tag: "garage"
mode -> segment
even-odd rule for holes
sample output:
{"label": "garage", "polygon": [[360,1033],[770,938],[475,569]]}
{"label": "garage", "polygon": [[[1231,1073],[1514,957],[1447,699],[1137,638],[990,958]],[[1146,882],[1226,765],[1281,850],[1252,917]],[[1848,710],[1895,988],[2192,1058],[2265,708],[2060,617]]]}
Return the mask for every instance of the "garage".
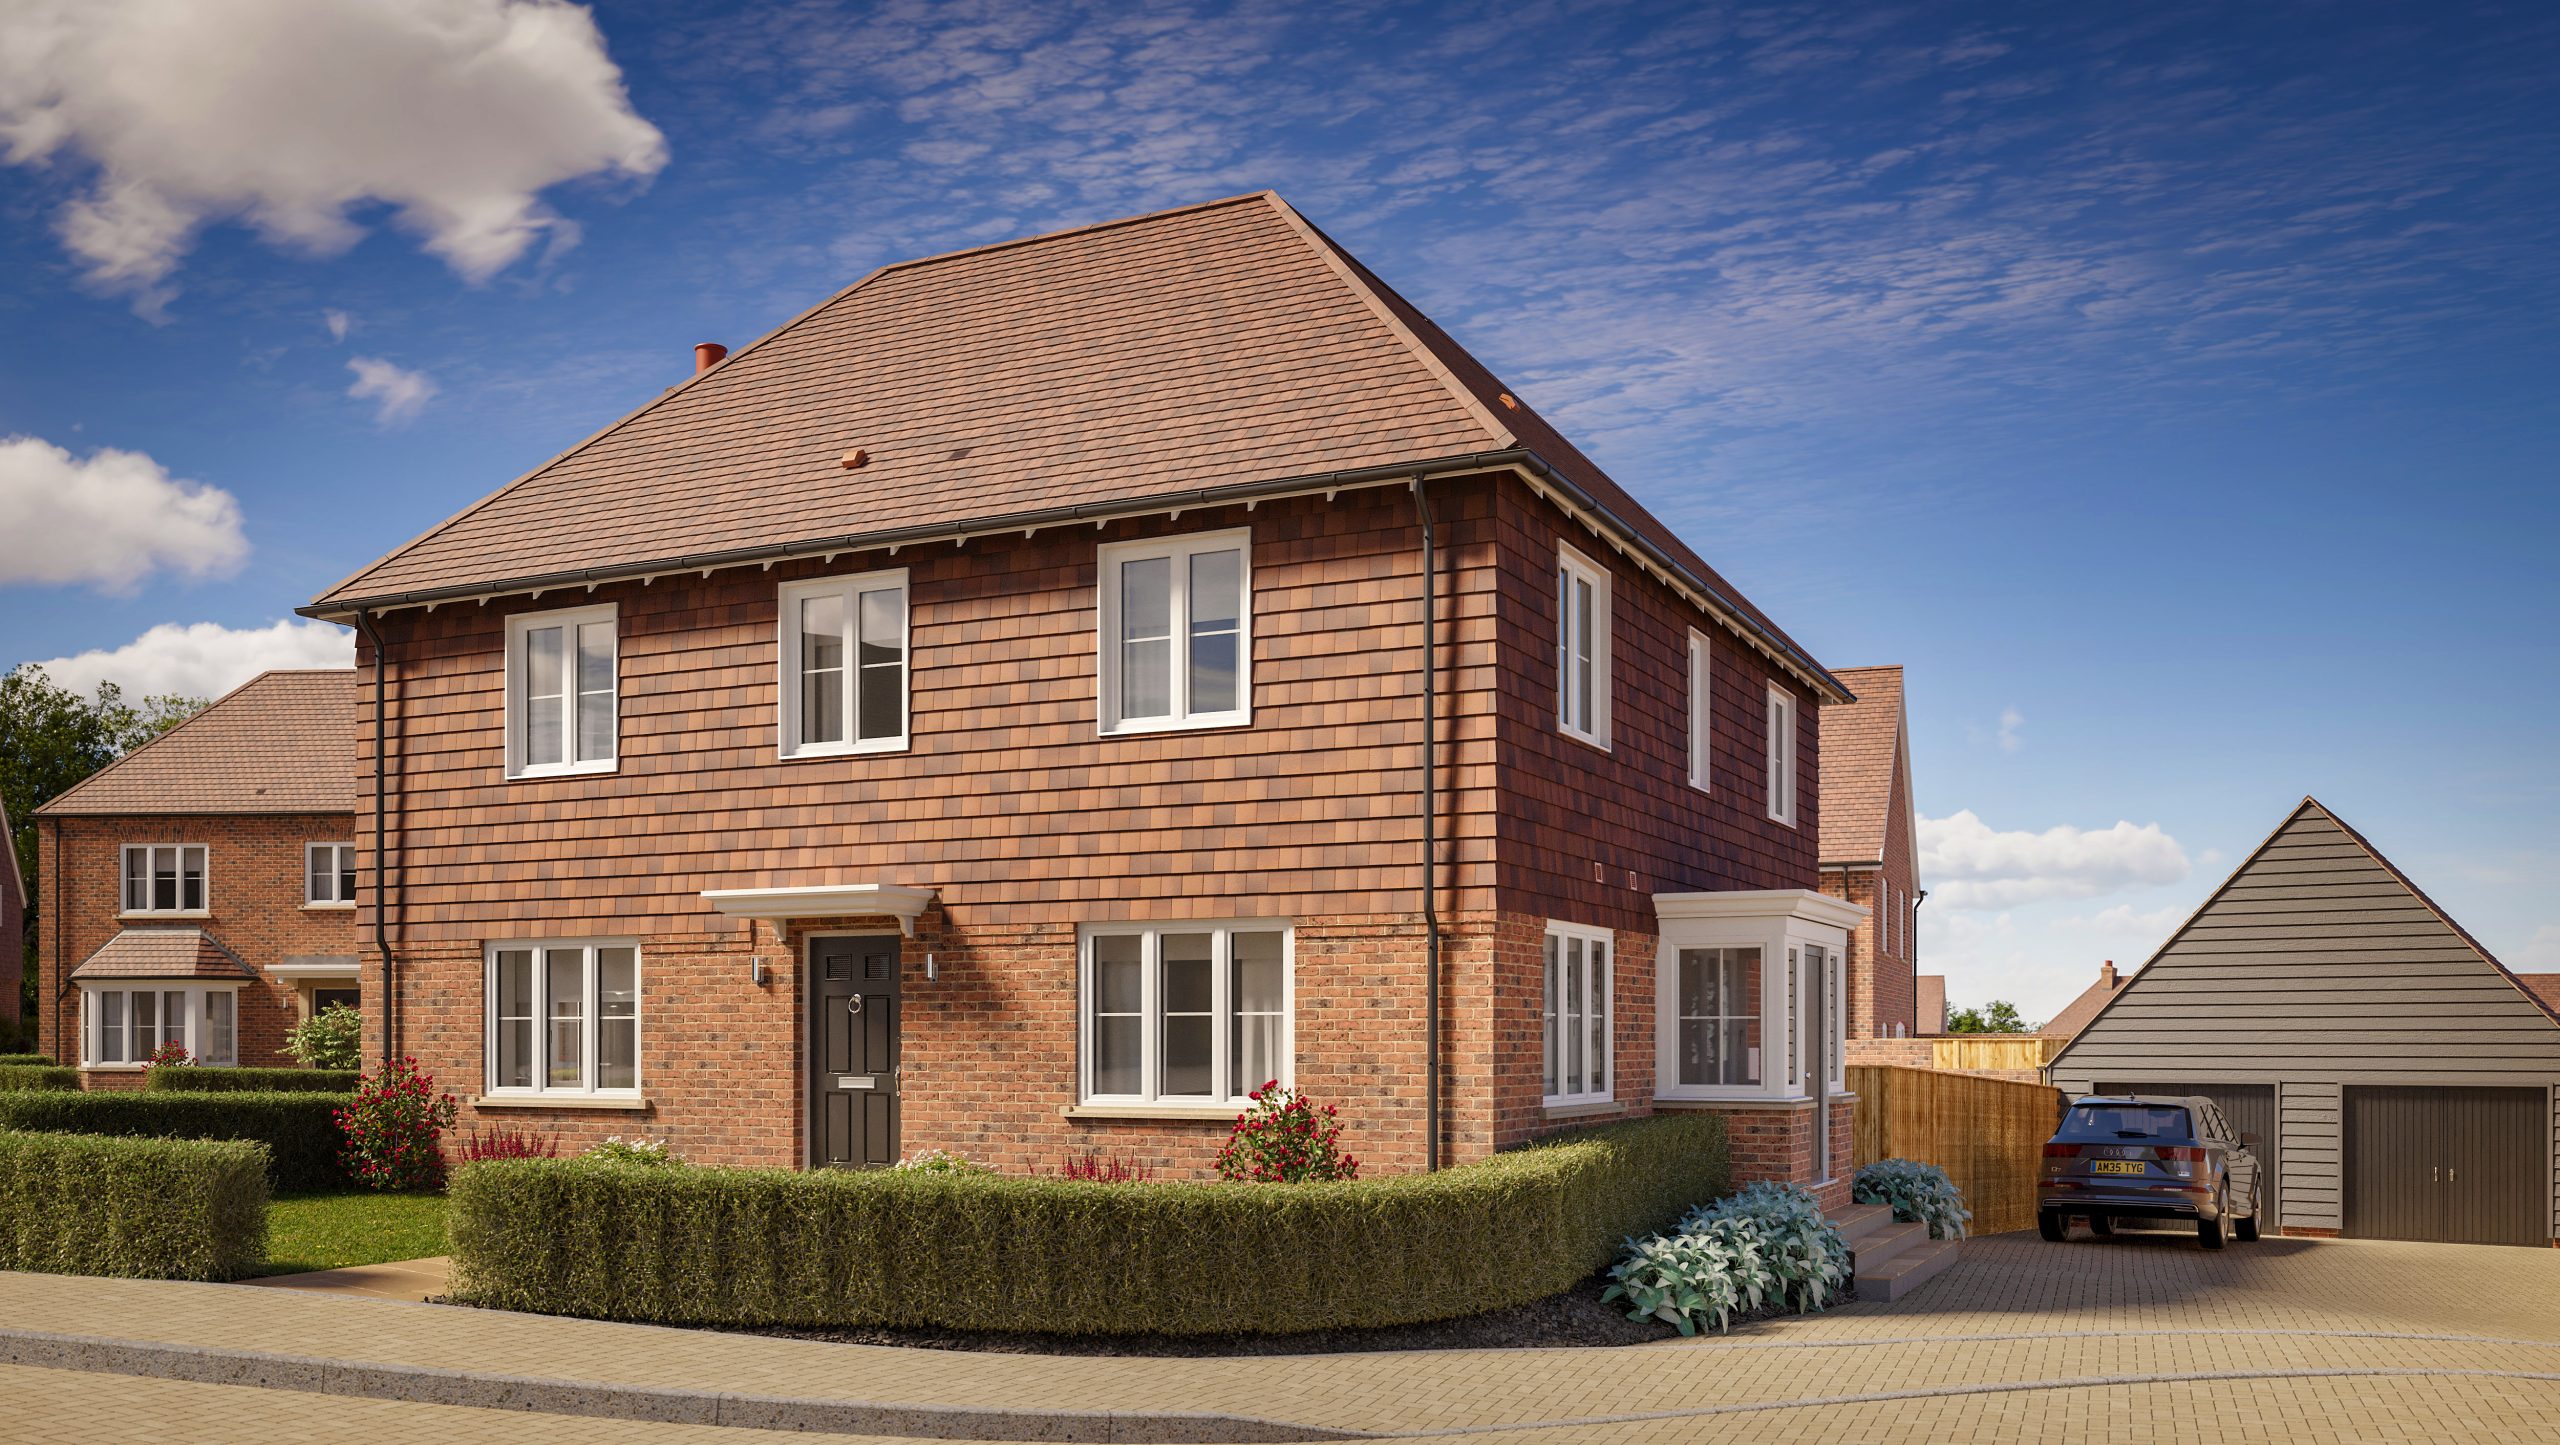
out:
{"label": "garage", "polygon": [[2297,1235],[2538,1246],[2560,1242],[2560,1017],[2363,837],[2314,799],[2305,799],[2054,1057],[2046,1078],[2065,1091],[2203,1095],[2216,1101],[2239,1130],[2260,1135],[2259,1160],[2270,1176],[2261,1228]]}

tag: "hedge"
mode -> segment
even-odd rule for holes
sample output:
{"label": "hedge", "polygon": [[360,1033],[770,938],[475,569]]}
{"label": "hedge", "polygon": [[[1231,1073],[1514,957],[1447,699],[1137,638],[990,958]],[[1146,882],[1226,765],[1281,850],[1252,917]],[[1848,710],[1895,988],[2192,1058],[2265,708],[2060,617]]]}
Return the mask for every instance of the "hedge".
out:
{"label": "hedge", "polygon": [[204,1093],[239,1092],[302,1092],[352,1094],[361,1078],[361,1071],[302,1068],[167,1067],[148,1070],[143,1078],[145,1091]]}
{"label": "hedge", "polygon": [[268,1146],[272,1187],[280,1193],[345,1188],[348,1180],[337,1158],[341,1141],[333,1111],[351,1101],[349,1095],[277,1092],[205,1094],[115,1091],[72,1093],[36,1092],[0,1093],[0,1129],[96,1135],[248,1140]]}
{"label": "hedge", "polygon": [[0,1131],[0,1270],[191,1280],[231,1280],[258,1269],[265,1256],[268,1152],[263,1144],[242,1140],[143,1139]]}
{"label": "hedge", "polygon": [[50,1067],[56,1063],[50,1056],[39,1053],[0,1053],[0,1068],[11,1067]]}
{"label": "hedge", "polygon": [[1627,1237],[1654,1233],[1729,1188],[1724,1126],[1714,1115],[1673,1115],[1595,1129],[1442,1172],[1326,1184],[1106,1183],[971,1174],[651,1168],[569,1159],[487,1161],[461,1167],[450,1188],[449,1215],[456,1297],[488,1307],[588,1317],[703,1325],[933,1327],[1085,1334],[1277,1333],[1446,1319],[1538,1299],[1575,1286],[1609,1263]]}
{"label": "hedge", "polygon": [[79,1071],[71,1068],[49,1066],[0,1064],[0,1092],[21,1091],[78,1091],[81,1087]]}

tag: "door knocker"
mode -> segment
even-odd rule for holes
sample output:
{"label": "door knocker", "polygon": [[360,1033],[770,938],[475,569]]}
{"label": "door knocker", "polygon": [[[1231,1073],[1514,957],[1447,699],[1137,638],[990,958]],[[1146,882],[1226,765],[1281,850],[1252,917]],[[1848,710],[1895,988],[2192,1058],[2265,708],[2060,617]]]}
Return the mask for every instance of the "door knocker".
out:
{"label": "door knocker", "polygon": [[860,1016],[864,1011],[864,996],[858,992],[849,996],[848,1003],[848,1016]]}

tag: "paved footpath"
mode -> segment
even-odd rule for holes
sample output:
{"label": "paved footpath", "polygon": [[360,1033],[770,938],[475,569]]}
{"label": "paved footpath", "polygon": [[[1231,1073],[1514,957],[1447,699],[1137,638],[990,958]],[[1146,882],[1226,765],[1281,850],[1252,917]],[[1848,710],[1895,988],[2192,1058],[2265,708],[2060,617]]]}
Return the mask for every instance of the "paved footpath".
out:
{"label": "paved footpath", "polygon": [[868,1347],[536,1317],[283,1290],[0,1274],[0,1440],[94,1439],[101,1420],[125,1434],[163,1423],[199,1438],[344,1439],[368,1429],[395,1437],[523,1438],[535,1408],[546,1438],[744,1442],[776,1423],[876,1438],[1297,1439],[1375,1436],[1608,1442],[1674,1440],[2560,1440],[2560,1251],[2270,1239],[2208,1255],[2178,1237],[2061,1245],[2008,1235],[1969,1243],[1962,1263],[1908,1300],[1767,1323],[1722,1338],[1629,1348],[1182,1359],[1020,1356]]}

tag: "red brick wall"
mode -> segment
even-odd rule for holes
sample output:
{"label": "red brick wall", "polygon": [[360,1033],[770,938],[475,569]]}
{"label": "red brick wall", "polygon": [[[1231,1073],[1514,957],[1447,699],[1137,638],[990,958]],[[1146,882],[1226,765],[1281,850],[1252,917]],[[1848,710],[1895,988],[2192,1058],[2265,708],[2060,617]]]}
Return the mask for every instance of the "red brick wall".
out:
{"label": "red brick wall", "polygon": [[1680,1110],[1720,1114],[1726,1119],[1734,1182],[1738,1185],[1761,1180],[1779,1180],[1807,1185],[1826,1212],[1836,1212],[1849,1205],[1853,1170],[1854,1097],[1835,1094],[1828,1103],[1831,1118],[1828,1171],[1816,1169],[1817,1141],[1811,1101],[1773,1105],[1681,1104]]}
{"label": "red brick wall", "polygon": [[[13,1037],[24,1022],[21,1017],[24,970],[25,906],[7,872],[9,863],[0,859],[0,1037]],[[0,831],[0,847],[14,847],[5,829]]]}
{"label": "red brick wall", "polygon": [[[292,984],[270,978],[263,970],[290,955],[360,955],[354,911],[303,908],[306,843],[350,839],[354,822],[345,815],[165,815],[149,817],[72,817],[39,819],[40,868],[47,907],[40,913],[38,1025],[43,1051],[67,1063],[79,1056],[78,990],[64,987],[67,974],[119,931],[121,847],[128,843],[202,844],[207,848],[207,917],[165,920],[203,928],[239,954],[259,976],[239,989],[237,1062],[244,1067],[291,1067],[294,1060],[277,1052],[299,1014]],[[87,1078],[92,1087],[116,1087],[119,1075],[95,1070]]]}

